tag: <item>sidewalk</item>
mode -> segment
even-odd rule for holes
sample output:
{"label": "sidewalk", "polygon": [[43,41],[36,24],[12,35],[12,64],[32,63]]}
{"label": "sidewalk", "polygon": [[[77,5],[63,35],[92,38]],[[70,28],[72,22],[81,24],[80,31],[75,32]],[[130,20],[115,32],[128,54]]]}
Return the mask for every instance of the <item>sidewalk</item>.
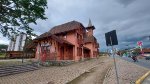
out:
{"label": "sidewalk", "polygon": [[[117,60],[117,67],[119,78],[119,83],[122,84],[135,84],[135,81],[142,76],[144,76],[142,75],[149,71],[149,69],[142,67],[132,63],[133,62],[128,62],[119,58],[115,59]],[[103,84],[117,84],[116,79],[115,70],[113,66],[112,68],[107,74],[107,75],[104,80]]]}
{"label": "sidewalk", "polygon": [[42,68],[38,70],[24,73],[18,74],[2,77],[0,77],[0,84],[65,84],[71,81],[82,74],[93,68],[98,65],[102,68],[107,66],[105,65],[110,62],[111,60],[112,62],[112,59],[108,57],[101,57],[98,59],[92,59],[87,61],[81,62],[80,62],[66,66],[61,66],[63,67],[58,66],[54,66],[50,67]]}

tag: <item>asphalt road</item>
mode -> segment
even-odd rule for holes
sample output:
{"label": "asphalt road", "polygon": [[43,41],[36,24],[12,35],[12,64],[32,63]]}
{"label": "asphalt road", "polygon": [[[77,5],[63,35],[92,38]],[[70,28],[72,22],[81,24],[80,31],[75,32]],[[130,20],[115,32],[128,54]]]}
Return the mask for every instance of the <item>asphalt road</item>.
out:
{"label": "asphalt road", "polygon": [[[120,58],[127,61],[131,62],[136,64],[147,68],[150,69],[150,60],[140,59],[138,59],[138,62],[133,62],[132,58],[128,57],[119,57]],[[117,57],[119,56],[115,56]]]}
{"label": "asphalt road", "polygon": [[[133,58],[127,57],[114,56],[117,58],[120,58],[129,62],[131,62],[143,67],[150,69],[150,60],[140,59],[138,59],[138,62],[135,62],[131,59]],[[146,78],[142,83],[143,84],[150,84],[150,75],[147,77]],[[112,57],[112,56],[111,55],[111,57]]]}

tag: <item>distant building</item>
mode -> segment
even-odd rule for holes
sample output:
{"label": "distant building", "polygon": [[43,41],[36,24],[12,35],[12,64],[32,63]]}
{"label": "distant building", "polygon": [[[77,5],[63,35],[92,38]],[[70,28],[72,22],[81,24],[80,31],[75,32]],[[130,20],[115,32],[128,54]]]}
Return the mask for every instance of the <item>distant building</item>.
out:
{"label": "distant building", "polygon": [[21,33],[20,34],[13,37],[8,46],[7,53],[7,57],[11,57],[9,58],[13,57],[11,58],[17,57],[21,57],[23,55],[23,51],[26,40],[27,36],[25,35],[27,34]]}
{"label": "distant building", "polygon": [[144,56],[150,56],[150,48],[143,48],[142,51],[144,52]]}
{"label": "distant building", "polygon": [[23,51],[23,48],[25,44],[26,38],[26,34],[22,33],[18,34],[20,35],[14,36],[14,38],[10,41],[7,51]]}
{"label": "distant building", "polygon": [[144,48],[141,50],[145,53],[149,53],[150,55],[150,48]]}
{"label": "distant building", "polygon": [[89,22],[88,27],[84,27],[80,22],[74,21],[73,21],[66,23],[54,27],[50,30],[49,31],[42,34],[33,40],[37,43],[36,50],[36,59],[44,61],[47,60],[72,60],[77,61],[82,59],[91,58],[95,58],[98,56],[99,52],[98,47],[99,49],[99,44],[93,34],[93,31],[95,28],[92,24],[90,19]]}

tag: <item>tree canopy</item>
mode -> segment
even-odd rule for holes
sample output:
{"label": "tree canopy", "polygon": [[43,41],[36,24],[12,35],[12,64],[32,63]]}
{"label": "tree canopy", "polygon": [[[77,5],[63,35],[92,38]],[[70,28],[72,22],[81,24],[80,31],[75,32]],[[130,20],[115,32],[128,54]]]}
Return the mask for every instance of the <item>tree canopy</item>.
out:
{"label": "tree canopy", "polygon": [[47,7],[47,0],[0,0],[0,32],[1,32],[3,36],[10,38],[11,38],[12,35],[15,35],[21,33],[19,32],[23,32],[25,33],[30,37],[36,35],[33,32],[33,27],[32,29],[29,25],[30,23],[37,24],[36,21],[36,20],[40,19],[44,20],[48,18],[45,17],[45,10]]}

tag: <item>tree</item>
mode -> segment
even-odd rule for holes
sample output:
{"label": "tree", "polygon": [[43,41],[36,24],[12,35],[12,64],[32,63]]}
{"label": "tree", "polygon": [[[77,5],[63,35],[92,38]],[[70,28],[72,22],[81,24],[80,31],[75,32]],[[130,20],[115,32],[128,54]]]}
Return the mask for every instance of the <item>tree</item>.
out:
{"label": "tree", "polygon": [[6,51],[8,47],[8,45],[0,44],[0,52],[1,52],[5,50]]}
{"label": "tree", "polygon": [[0,49],[7,49],[8,45],[2,44],[0,44]]}
{"label": "tree", "polygon": [[0,32],[1,32],[3,36],[10,38],[14,35],[16,35],[20,33],[20,32],[24,32],[25,33],[30,37],[36,35],[33,32],[33,28],[32,28],[28,25],[32,23],[37,25],[36,20],[40,19],[44,20],[48,18],[45,17],[45,10],[47,7],[47,0],[0,0]]}

